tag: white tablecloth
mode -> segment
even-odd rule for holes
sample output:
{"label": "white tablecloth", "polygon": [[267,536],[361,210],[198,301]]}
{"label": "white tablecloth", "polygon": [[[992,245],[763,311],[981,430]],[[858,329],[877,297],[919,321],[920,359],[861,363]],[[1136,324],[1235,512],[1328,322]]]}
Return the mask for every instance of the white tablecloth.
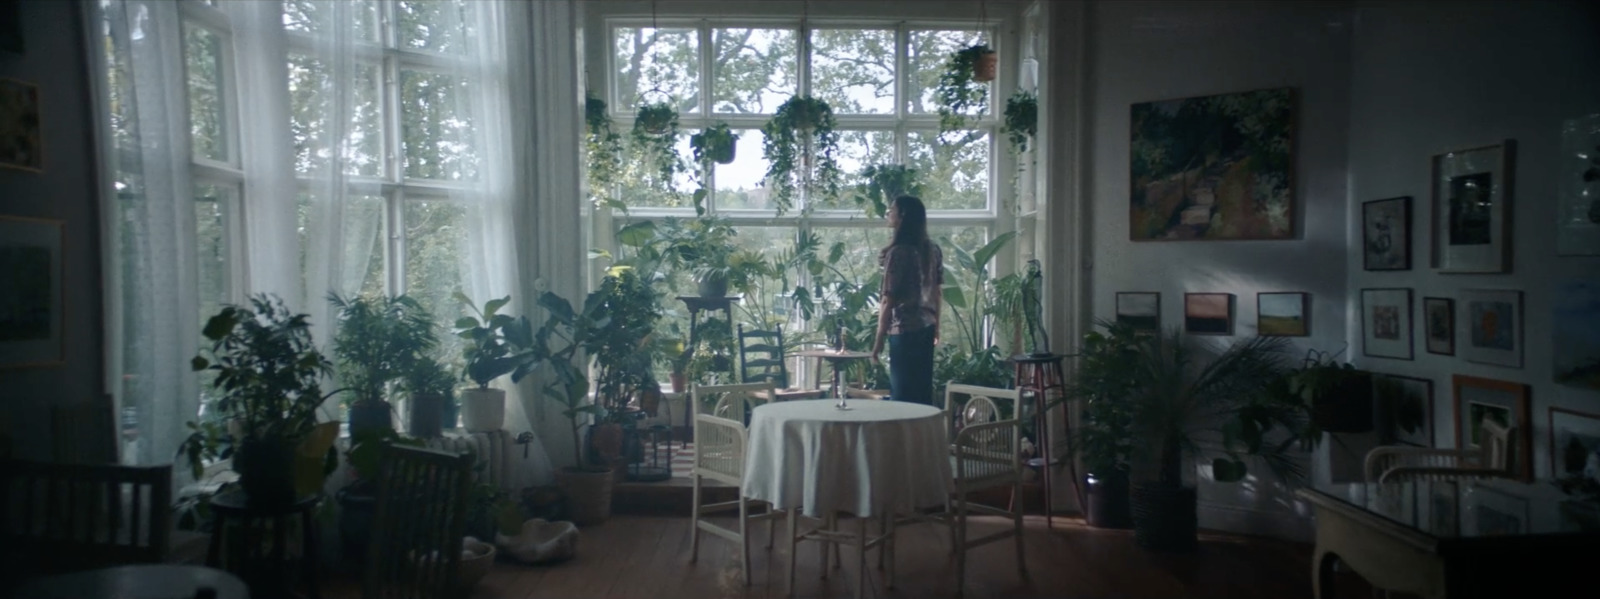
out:
{"label": "white tablecloth", "polygon": [[848,411],[835,410],[836,399],[786,401],[760,406],[752,411],[742,493],[747,497],[770,502],[778,509],[801,508],[804,515],[816,518],[838,510],[864,517],[884,513],[908,513],[916,508],[941,506],[953,488],[943,413],[933,406],[888,400],[852,400]]}

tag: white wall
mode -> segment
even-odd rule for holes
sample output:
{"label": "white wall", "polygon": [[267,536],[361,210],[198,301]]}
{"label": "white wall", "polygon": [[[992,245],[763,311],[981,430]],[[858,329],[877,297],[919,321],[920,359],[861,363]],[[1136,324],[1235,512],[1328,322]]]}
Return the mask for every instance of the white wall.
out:
{"label": "white wall", "polygon": [[[1600,414],[1600,394],[1554,383],[1551,304],[1560,282],[1567,279],[1600,280],[1600,257],[1557,257],[1555,246],[1556,169],[1562,120],[1600,112],[1600,11],[1569,2],[1452,3],[1447,11],[1432,2],[1359,3],[1351,63],[1349,235],[1359,245],[1361,201],[1406,195],[1413,197],[1413,269],[1400,272],[1364,272],[1358,250],[1348,251],[1350,334],[1360,366],[1376,371],[1431,379],[1434,386],[1433,422],[1438,447],[1455,447],[1451,375],[1464,374],[1532,385],[1532,445],[1536,476],[1549,477],[1547,416],[1551,405]],[[1363,287],[1406,287],[1414,291],[1413,319],[1420,323],[1422,296],[1458,297],[1460,289],[1483,288],[1522,290],[1525,322],[1523,368],[1510,368],[1470,363],[1459,357],[1462,331],[1457,331],[1457,357],[1427,353],[1421,325],[1414,327],[1414,361],[1359,357],[1360,326],[1354,317]],[[1510,273],[1481,275],[1440,274],[1429,268],[1431,201],[1430,158],[1437,154],[1506,140],[1516,140],[1513,204],[1513,265]]]}
{"label": "white wall", "polygon": [[[1296,352],[1309,348],[1337,351],[1345,344],[1347,178],[1346,173],[1346,135],[1349,106],[1349,27],[1346,6],[1337,3],[1169,2],[1096,2],[1088,8],[1087,96],[1084,169],[1091,268],[1087,275],[1094,318],[1113,319],[1115,294],[1120,291],[1160,291],[1163,326],[1181,325],[1184,292],[1224,292],[1236,295],[1235,335],[1214,340],[1225,344],[1254,334],[1257,291],[1303,291],[1312,294],[1311,337],[1296,339]],[[1136,242],[1129,241],[1129,165],[1130,105],[1140,102],[1287,86],[1295,88],[1298,97],[1294,176],[1295,239],[1279,241]],[[1309,540],[1309,522],[1294,510],[1287,491],[1259,481],[1223,484],[1200,481],[1200,526]]]}

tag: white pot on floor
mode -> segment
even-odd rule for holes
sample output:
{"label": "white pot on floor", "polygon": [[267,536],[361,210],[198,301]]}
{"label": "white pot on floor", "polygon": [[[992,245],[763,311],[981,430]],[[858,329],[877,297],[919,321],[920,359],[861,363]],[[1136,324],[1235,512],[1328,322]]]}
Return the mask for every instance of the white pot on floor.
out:
{"label": "white pot on floor", "polygon": [[505,390],[491,388],[487,389],[473,387],[460,392],[462,425],[468,433],[497,431],[503,429],[505,410]]}

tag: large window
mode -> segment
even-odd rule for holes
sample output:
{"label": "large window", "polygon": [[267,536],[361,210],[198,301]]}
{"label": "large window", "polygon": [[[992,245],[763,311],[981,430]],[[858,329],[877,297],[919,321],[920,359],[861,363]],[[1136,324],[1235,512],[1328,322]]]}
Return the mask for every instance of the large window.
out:
{"label": "large window", "polygon": [[[784,280],[761,280],[755,300],[737,303],[734,321],[756,326],[779,325],[810,341],[822,341],[824,334],[796,317],[788,292],[824,276],[875,285],[878,250],[888,243],[887,224],[881,217],[864,211],[854,199],[867,167],[900,164],[914,169],[929,211],[930,235],[945,246],[946,268],[959,268],[952,245],[973,252],[991,237],[1012,227],[1004,190],[996,187],[998,120],[991,110],[968,115],[963,129],[941,132],[933,91],[951,53],[975,43],[993,44],[993,31],[960,24],[943,27],[899,23],[801,26],[715,20],[678,21],[613,19],[606,23],[608,78],[590,83],[599,86],[620,132],[626,135],[639,105],[668,101],[677,108],[683,137],[677,152],[691,172],[679,176],[672,194],[653,189],[636,168],[625,168],[617,189],[592,191],[612,194],[629,208],[598,219],[597,239],[606,244],[610,232],[639,221],[695,217],[692,193],[703,186],[708,192],[704,207],[710,215],[728,219],[738,232],[739,245],[777,263],[806,240],[814,240],[822,256],[839,253],[828,273],[784,272]],[[825,100],[835,114],[840,141],[837,155],[844,185],[838,197],[814,197],[800,191],[789,210],[777,211],[764,180],[769,166],[763,154],[762,128],[784,102],[797,93]],[[701,174],[687,143],[689,135],[723,122],[740,136],[732,164],[712,164]],[[669,295],[664,306],[670,318],[685,319],[683,306]],[[813,298],[820,301],[841,301],[838,297]]]}

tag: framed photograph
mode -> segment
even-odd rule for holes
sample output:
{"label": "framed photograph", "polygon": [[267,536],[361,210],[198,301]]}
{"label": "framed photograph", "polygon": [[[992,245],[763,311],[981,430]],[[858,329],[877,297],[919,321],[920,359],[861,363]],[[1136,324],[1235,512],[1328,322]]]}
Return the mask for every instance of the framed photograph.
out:
{"label": "framed photograph", "polygon": [[1309,294],[1302,292],[1263,292],[1257,294],[1258,314],[1258,334],[1264,336],[1309,336]]}
{"label": "framed photograph", "polygon": [[1457,448],[1478,449],[1482,438],[1481,425],[1484,420],[1491,419],[1509,429],[1511,436],[1507,462],[1515,477],[1526,482],[1532,482],[1532,477],[1530,387],[1524,384],[1464,375],[1453,375],[1455,436]]}
{"label": "framed photograph", "polygon": [[1511,290],[1462,290],[1460,295],[1461,307],[1459,312],[1457,330],[1462,331],[1463,342],[1459,355],[1471,362],[1516,368],[1522,368],[1523,347],[1522,292]]}
{"label": "framed photograph", "polygon": [[1551,406],[1548,410],[1549,456],[1553,478],[1558,479],[1600,475],[1600,440],[1600,414],[1593,414]]}
{"label": "framed photograph", "polygon": [[1512,247],[1511,207],[1514,140],[1506,140],[1499,144],[1462,150],[1435,156],[1432,163],[1433,267],[1442,273],[1509,273]]}
{"label": "framed photograph", "polygon": [[1455,339],[1454,300],[1449,298],[1424,297],[1424,325],[1426,350],[1430,353],[1445,355],[1455,355]]}
{"label": "framed photograph", "polygon": [[1411,270],[1411,196],[1392,198],[1363,202],[1363,238],[1364,270],[1371,271]]}
{"label": "framed photograph", "polygon": [[1373,379],[1375,395],[1379,402],[1379,428],[1383,444],[1401,444],[1427,448],[1435,447],[1435,437],[1433,423],[1433,385],[1431,380],[1397,375],[1374,374]]}
{"label": "framed photograph", "polygon": [[1454,537],[1460,535],[1460,487],[1457,481],[1435,481],[1428,483],[1429,509],[1428,532],[1437,537]]}
{"label": "framed photograph", "polygon": [[1233,294],[1221,293],[1185,293],[1185,331],[1191,334],[1222,335],[1233,335]]}
{"label": "framed photograph", "polygon": [[1600,391],[1600,281],[1577,279],[1558,283],[1552,309],[1552,335],[1553,347],[1558,348],[1552,360],[1555,379],[1559,383],[1592,389]]}
{"label": "framed photograph", "polygon": [[62,283],[64,272],[63,248],[65,224],[61,221],[0,215],[0,280],[8,283],[0,286],[0,369],[33,367],[58,366],[64,362],[64,300]]}
{"label": "framed photograph", "polygon": [[1412,290],[1408,288],[1362,289],[1362,309],[1363,353],[1367,356],[1409,360],[1413,359],[1412,324],[1411,320]]}
{"label": "framed photograph", "polygon": [[1160,294],[1156,292],[1117,292],[1116,297],[1116,322],[1129,324],[1136,330],[1143,332],[1159,332],[1161,327],[1160,314]]}
{"label": "framed photograph", "polygon": [[40,107],[37,85],[11,79],[0,78],[0,166],[42,173],[42,140],[40,128]]}
{"label": "framed photograph", "polygon": [[1483,484],[1469,484],[1463,495],[1463,509],[1462,536],[1474,537],[1478,536],[1517,535],[1529,532],[1529,500]]}
{"label": "framed photograph", "polygon": [[1139,103],[1131,105],[1130,208],[1130,239],[1134,241],[1281,239],[1294,238],[1294,203],[1295,89],[1277,88],[1216,95]]}
{"label": "framed photograph", "polygon": [[1558,191],[1557,254],[1565,256],[1600,255],[1600,113],[1564,121],[1562,129],[1561,165],[1558,175]]}

